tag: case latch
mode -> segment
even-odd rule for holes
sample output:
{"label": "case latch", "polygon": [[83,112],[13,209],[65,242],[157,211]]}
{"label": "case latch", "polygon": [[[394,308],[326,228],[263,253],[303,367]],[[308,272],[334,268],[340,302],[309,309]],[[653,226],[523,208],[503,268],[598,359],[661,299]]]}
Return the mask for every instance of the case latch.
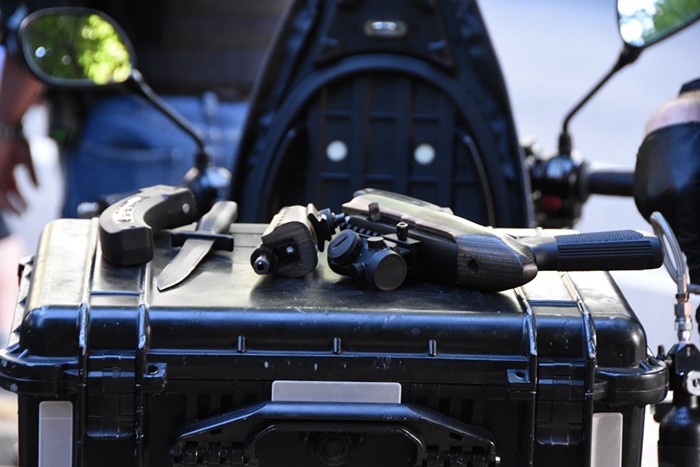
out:
{"label": "case latch", "polygon": [[92,438],[105,439],[123,439],[132,436],[134,429],[134,404],[135,400],[134,389],[135,380],[133,368],[125,368],[126,364],[121,366],[105,366],[101,369],[90,371],[88,377],[87,404],[87,435]]}
{"label": "case latch", "polygon": [[536,423],[536,438],[539,443],[549,445],[577,445],[583,441],[583,432],[584,370],[583,366],[564,363],[541,363],[539,369]]}
{"label": "case latch", "polygon": [[99,359],[96,363],[93,356],[91,365],[94,369],[89,371],[87,381],[87,403],[86,432],[88,437],[100,439],[122,439],[131,437],[134,432],[137,390],[144,394],[161,392],[165,385],[165,364],[148,364],[145,369],[140,381],[136,381],[134,369],[134,359]]}

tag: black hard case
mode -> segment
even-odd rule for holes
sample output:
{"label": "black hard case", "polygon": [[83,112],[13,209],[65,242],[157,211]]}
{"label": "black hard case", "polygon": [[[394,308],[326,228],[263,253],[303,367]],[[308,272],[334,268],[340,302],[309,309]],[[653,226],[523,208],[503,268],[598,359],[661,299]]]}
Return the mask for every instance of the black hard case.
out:
{"label": "black hard case", "polygon": [[[300,280],[256,276],[248,262],[265,226],[249,224],[234,225],[235,252],[213,252],[182,285],[159,294],[154,279],[175,253],[166,235],[158,236],[154,260],[144,267],[114,267],[101,258],[95,221],[57,220],[46,227],[36,256],[24,264],[14,332],[1,358],[0,384],[19,395],[20,460],[23,466],[37,465],[38,406],[42,401],[70,400],[73,408],[72,454],[74,466],[177,465],[464,465],[586,465],[590,459],[593,414],[611,412],[623,414],[623,466],[640,465],[644,406],[665,397],[667,376],[665,367],[648,355],[643,328],[607,273],[542,273],[525,287],[500,293],[480,293],[432,283],[407,285],[393,292],[370,291],[329,271],[322,256],[317,271]],[[402,388],[401,404],[271,402],[271,384],[276,380],[398,382]]]}

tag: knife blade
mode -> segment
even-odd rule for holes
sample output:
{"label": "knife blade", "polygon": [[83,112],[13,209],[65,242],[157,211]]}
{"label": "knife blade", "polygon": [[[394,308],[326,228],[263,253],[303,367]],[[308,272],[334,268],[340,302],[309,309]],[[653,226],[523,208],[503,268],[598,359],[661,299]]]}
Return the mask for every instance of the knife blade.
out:
{"label": "knife blade", "polygon": [[185,238],[180,250],[173,260],[162,270],[157,279],[157,289],[162,292],[177,285],[186,279],[213,248],[233,250],[233,238],[228,233],[231,225],[237,217],[237,203],[230,201],[219,201],[213,205],[212,209],[200,219],[194,232],[178,232],[173,238],[174,243],[179,239]]}

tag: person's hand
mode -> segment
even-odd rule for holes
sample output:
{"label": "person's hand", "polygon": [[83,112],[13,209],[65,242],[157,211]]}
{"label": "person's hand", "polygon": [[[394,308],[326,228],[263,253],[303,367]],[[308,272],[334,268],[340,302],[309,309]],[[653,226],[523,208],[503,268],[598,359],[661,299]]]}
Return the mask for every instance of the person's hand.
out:
{"label": "person's hand", "polygon": [[23,138],[0,138],[0,210],[4,210],[16,214],[20,214],[27,208],[27,203],[18,188],[14,170],[16,167],[23,166],[27,169],[30,179],[34,186],[38,186],[38,182],[32,161],[30,149],[27,141]]}

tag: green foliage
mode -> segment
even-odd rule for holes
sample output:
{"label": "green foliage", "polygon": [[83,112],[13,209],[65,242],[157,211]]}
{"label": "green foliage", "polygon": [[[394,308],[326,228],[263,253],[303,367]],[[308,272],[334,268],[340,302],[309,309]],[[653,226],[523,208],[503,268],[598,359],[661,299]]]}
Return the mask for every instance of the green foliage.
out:
{"label": "green foliage", "polygon": [[700,0],[659,0],[656,4],[657,11],[654,15],[654,28],[644,32],[644,37],[657,36],[664,36],[670,32],[688,23],[692,18],[696,18],[700,13]]}
{"label": "green foliage", "polygon": [[47,75],[55,79],[72,80],[88,80],[98,84],[126,81],[131,72],[131,66],[129,52],[121,37],[110,23],[96,15],[83,15],[68,14],[64,15],[47,15],[36,18],[25,30],[25,40],[31,60]]}

